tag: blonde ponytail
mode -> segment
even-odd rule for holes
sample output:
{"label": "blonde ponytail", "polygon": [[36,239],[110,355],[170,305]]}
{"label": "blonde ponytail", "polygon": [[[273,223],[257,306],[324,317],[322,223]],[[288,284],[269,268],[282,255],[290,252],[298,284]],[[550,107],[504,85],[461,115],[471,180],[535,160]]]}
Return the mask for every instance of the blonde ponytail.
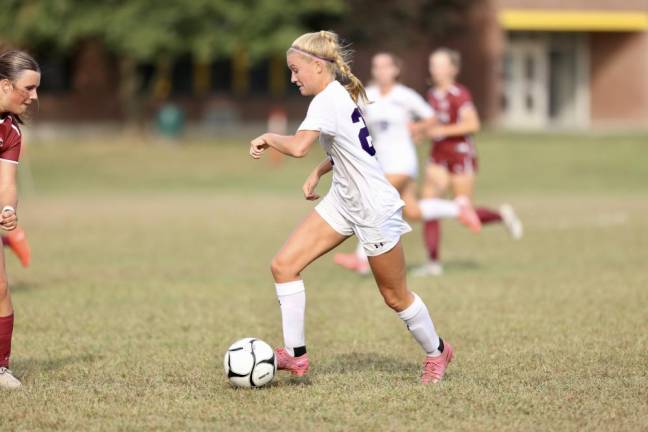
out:
{"label": "blonde ponytail", "polygon": [[296,39],[289,50],[293,50],[306,56],[323,60],[334,77],[342,83],[352,98],[356,103],[367,103],[368,99],[363,84],[352,72],[350,66],[352,51],[345,46],[340,45],[338,34],[330,31],[321,31],[317,32],[309,33],[304,34]]}

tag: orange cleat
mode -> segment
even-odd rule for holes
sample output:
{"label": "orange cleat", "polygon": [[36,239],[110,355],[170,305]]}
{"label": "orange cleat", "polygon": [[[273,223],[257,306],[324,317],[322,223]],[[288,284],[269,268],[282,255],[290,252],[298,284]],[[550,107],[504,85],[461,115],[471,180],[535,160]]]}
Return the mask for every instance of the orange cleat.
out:
{"label": "orange cleat", "polygon": [[15,230],[7,232],[2,238],[4,245],[10,248],[19,259],[23,267],[27,268],[29,266],[31,259],[31,250],[24,231],[22,228],[18,227]]}

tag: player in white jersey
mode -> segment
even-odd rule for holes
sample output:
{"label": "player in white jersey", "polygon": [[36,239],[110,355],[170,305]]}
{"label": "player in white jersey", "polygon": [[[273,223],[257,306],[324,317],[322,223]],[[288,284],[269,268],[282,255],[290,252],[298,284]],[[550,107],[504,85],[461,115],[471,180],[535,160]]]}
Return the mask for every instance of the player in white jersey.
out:
{"label": "player in white jersey", "polygon": [[396,189],[387,181],[376,158],[370,134],[357,103],[367,100],[362,83],[352,74],[346,59],[348,54],[340,45],[336,33],[322,31],[301,35],[287,51],[287,63],[292,73],[291,80],[304,96],[313,96],[306,117],[295,135],[288,136],[266,133],[251,141],[250,155],[257,160],[267,148],[273,148],[289,156],[304,157],[318,139],[328,157],[312,172],[302,187],[306,200],[318,200],[316,188],[323,174],[333,171],[331,188],[326,196],[294,231],[272,261],[272,271],[281,308],[284,346],[275,350],[278,368],[302,377],[309,369],[304,332],[305,291],[301,273],[309,264],[355,234],[363,246],[380,292],[386,304],[397,313],[426,354],[421,381],[425,384],[441,380],[452,357],[452,347],[439,338],[423,300],[407,288],[404,254],[399,237],[411,229],[401,216],[403,204]]}
{"label": "player in white jersey", "polygon": [[[397,189],[405,203],[404,215],[410,220],[426,221],[444,218],[457,218],[474,231],[478,232],[480,228],[479,220],[468,200],[455,201],[433,198],[417,201],[415,180],[418,172],[418,160],[410,129],[422,128],[430,122],[434,115],[432,108],[416,91],[398,82],[401,69],[401,60],[391,53],[382,52],[372,56],[372,83],[367,89],[367,96],[370,102],[366,107],[366,118],[376,152],[376,156],[389,182]],[[360,241],[354,253],[338,253],[333,257],[336,263],[350,270],[366,275],[370,270],[368,260]]]}
{"label": "player in white jersey", "polygon": [[398,82],[402,62],[391,53],[377,53],[372,60],[372,83],[367,89],[367,95],[370,103],[367,107],[366,117],[377,151],[377,157],[385,173],[389,176],[400,176],[393,178],[396,187],[418,176],[418,164],[415,146],[410,133],[410,123],[424,124],[424,121],[431,119],[434,115],[430,106],[416,91]]}

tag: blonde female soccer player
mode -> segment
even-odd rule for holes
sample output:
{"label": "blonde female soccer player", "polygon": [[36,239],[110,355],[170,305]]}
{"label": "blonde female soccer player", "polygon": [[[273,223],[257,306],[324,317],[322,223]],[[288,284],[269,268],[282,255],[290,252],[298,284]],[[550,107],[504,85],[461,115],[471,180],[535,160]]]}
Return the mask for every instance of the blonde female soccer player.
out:
{"label": "blonde female soccer player", "polygon": [[[37,89],[40,83],[40,68],[33,58],[21,51],[12,50],[0,54],[0,208],[0,228],[10,232],[16,229],[17,225],[16,209],[17,199],[16,176],[21,147],[20,117],[37,98]],[[8,288],[4,252],[0,247],[0,388],[13,389],[20,387],[21,383],[8,368],[13,334],[14,312]]]}
{"label": "blonde female soccer player", "polygon": [[[414,90],[400,83],[399,78],[403,62],[394,54],[387,52],[382,52],[373,56],[371,72],[372,80],[371,84],[367,89],[367,95],[370,102],[366,108],[365,116],[376,150],[376,157],[388,180],[398,191],[405,203],[404,214],[409,221],[427,221],[448,218],[457,218],[475,232],[479,232],[481,224],[468,199],[447,200],[436,198],[417,200],[415,183],[418,173],[418,161],[415,146],[410,131],[423,128],[433,120],[433,111],[429,104]],[[348,269],[364,274],[369,272],[368,259],[360,242],[354,254],[337,253],[334,258],[336,263]]]}
{"label": "blonde female soccer player", "polygon": [[307,154],[318,139],[327,155],[326,159],[313,170],[302,187],[306,200],[318,200],[316,188],[322,176],[333,171],[331,190],[290,236],[272,261],[272,271],[282,316],[284,347],[276,349],[278,368],[302,377],[309,370],[304,331],[305,291],[301,273],[309,264],[355,234],[364,246],[373,275],[386,304],[398,314],[426,354],[421,380],[425,384],[441,380],[453,354],[451,346],[439,338],[423,300],[407,288],[404,255],[399,236],[411,230],[402,217],[403,202],[397,191],[386,179],[375,156],[376,152],[358,104],[367,101],[362,83],[352,73],[348,64],[348,52],[342,48],[335,33],[322,31],[299,36],[287,51],[287,63],[292,73],[291,80],[304,96],[313,96],[306,115],[296,134],[288,136],[266,133],[251,141],[250,155],[258,160],[266,149],[273,148],[289,156],[300,158]]}

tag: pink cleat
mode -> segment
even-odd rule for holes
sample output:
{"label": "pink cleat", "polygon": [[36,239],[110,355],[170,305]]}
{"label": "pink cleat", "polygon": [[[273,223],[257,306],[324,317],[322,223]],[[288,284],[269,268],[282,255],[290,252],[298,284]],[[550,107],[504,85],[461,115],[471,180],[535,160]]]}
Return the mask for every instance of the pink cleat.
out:
{"label": "pink cleat", "polygon": [[356,272],[360,274],[367,274],[370,270],[368,261],[360,259],[355,253],[343,254],[345,253],[337,253],[334,257],[334,262],[339,265],[349,270]]}
{"label": "pink cleat", "polygon": [[453,350],[450,344],[444,341],[444,350],[440,356],[435,357],[427,356],[423,366],[423,372],[421,378],[421,384],[438,383],[443,378],[445,371],[453,357]]}
{"label": "pink cleat", "polygon": [[275,354],[277,361],[277,369],[289,371],[292,374],[299,377],[303,376],[309,371],[309,362],[307,354],[297,357],[293,357],[287,352],[285,348],[275,348]]}
{"label": "pink cleat", "polygon": [[471,231],[475,233],[479,233],[481,229],[481,222],[478,216],[469,200],[465,197],[459,197],[455,200],[459,207],[459,214],[458,218],[461,223],[468,227]]}

